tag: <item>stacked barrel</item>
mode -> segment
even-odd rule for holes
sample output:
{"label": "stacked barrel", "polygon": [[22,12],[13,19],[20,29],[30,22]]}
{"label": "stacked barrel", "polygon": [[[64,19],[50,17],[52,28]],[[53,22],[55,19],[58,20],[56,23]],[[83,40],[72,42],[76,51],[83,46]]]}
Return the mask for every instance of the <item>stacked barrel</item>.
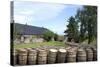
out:
{"label": "stacked barrel", "polygon": [[57,61],[59,63],[64,63],[66,58],[66,53],[68,52],[64,49],[60,49],[58,50]]}
{"label": "stacked barrel", "polygon": [[96,48],[92,48],[93,52],[93,61],[97,61],[97,49]]}
{"label": "stacked barrel", "polygon": [[27,60],[29,65],[33,65],[36,64],[37,56],[37,51],[32,49],[28,49],[28,60]]}
{"label": "stacked barrel", "polygon": [[19,49],[18,52],[18,64],[21,65],[26,65],[27,63],[27,50],[23,49]]}
{"label": "stacked barrel", "polygon": [[48,61],[47,59],[48,63],[49,64],[54,64],[56,62],[57,52],[59,52],[55,49],[50,49],[48,55]]}
{"label": "stacked barrel", "polygon": [[73,49],[69,49],[67,52],[67,61],[68,63],[72,62],[76,62],[76,53]]}
{"label": "stacked barrel", "polygon": [[46,64],[47,62],[47,51],[43,49],[39,49],[38,51],[37,64]]}
{"label": "stacked barrel", "polygon": [[86,53],[84,49],[80,48],[79,48],[77,52],[77,62],[85,62],[86,60]]}
{"label": "stacked barrel", "polygon": [[87,61],[93,61],[93,53],[92,49],[88,48],[86,48],[86,49]]}
{"label": "stacked barrel", "polygon": [[33,48],[27,48],[19,49],[15,50],[15,49],[13,50],[11,56],[12,54],[12,58],[13,62],[12,60],[13,64],[11,65],[28,65],[43,64],[47,64],[62,63],[67,63],[65,62],[69,63],[72,62],[70,63],[75,62],[83,62],[92,61],[96,61],[97,59],[97,50],[96,48],[92,48],[86,47],[87,48],[79,47],[74,47],[60,48],[56,48],[58,49],[54,48],[52,50],[50,46],[50,49],[44,48],[37,48],[31,49]]}
{"label": "stacked barrel", "polygon": [[13,49],[11,56],[12,58],[12,65],[16,65],[17,63],[17,53],[16,49]]}

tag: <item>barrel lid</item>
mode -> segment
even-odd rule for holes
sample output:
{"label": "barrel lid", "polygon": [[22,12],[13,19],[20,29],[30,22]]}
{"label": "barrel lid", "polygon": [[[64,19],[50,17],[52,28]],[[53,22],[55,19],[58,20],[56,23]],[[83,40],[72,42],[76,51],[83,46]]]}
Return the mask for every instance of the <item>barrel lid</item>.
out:
{"label": "barrel lid", "polygon": [[93,50],[97,50],[97,48],[95,47],[90,48]]}
{"label": "barrel lid", "polygon": [[79,48],[78,51],[85,51],[81,48]]}
{"label": "barrel lid", "polygon": [[90,48],[86,48],[86,50],[92,50]]}
{"label": "barrel lid", "polygon": [[97,49],[96,48],[92,49],[96,51]]}
{"label": "barrel lid", "polygon": [[72,49],[69,49],[68,52],[76,52]]}
{"label": "barrel lid", "polygon": [[29,52],[38,52],[36,50],[30,49]]}
{"label": "barrel lid", "polygon": [[39,52],[45,52],[47,50],[43,49],[38,49]]}
{"label": "barrel lid", "polygon": [[27,50],[31,50],[33,48],[24,48]]}
{"label": "barrel lid", "polygon": [[92,49],[87,48],[86,51],[89,52],[93,52]]}
{"label": "barrel lid", "polygon": [[66,52],[66,50],[64,49],[59,49],[59,52]]}
{"label": "barrel lid", "polygon": [[24,49],[20,49],[17,51],[22,52],[26,52],[28,51]]}
{"label": "barrel lid", "polygon": [[57,52],[57,50],[55,49],[50,49],[51,52]]}
{"label": "barrel lid", "polygon": [[65,49],[67,50],[73,48],[71,47],[70,46]]}

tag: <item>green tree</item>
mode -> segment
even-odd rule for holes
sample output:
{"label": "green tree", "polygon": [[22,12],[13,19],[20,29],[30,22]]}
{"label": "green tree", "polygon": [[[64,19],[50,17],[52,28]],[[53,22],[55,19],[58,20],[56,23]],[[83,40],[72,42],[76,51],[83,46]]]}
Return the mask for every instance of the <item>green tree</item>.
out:
{"label": "green tree", "polygon": [[87,30],[88,32],[88,43],[92,42],[96,37],[97,36],[96,32],[97,34],[97,7],[95,6],[84,6],[84,10],[86,13],[88,20],[88,24],[87,22],[88,26]]}
{"label": "green tree", "polygon": [[46,31],[43,35],[43,37],[46,41],[50,41],[52,38],[53,36],[54,38],[54,33],[50,31]]}
{"label": "green tree", "polygon": [[71,16],[68,21],[70,23],[67,25],[67,29],[65,31],[66,35],[67,33],[68,41],[72,41],[70,40],[73,39],[76,41],[74,42],[78,42],[79,37],[78,39],[79,35],[78,26],[78,24],[73,16]]}
{"label": "green tree", "polygon": [[58,39],[58,34],[55,33],[54,36],[54,40],[57,41]]}
{"label": "green tree", "polygon": [[79,23],[80,21],[81,26],[80,24],[80,42],[85,41],[83,40],[88,39],[88,43],[92,42],[97,36],[97,7],[95,6],[83,6],[83,8],[82,9],[77,11],[76,18]]}
{"label": "green tree", "polygon": [[78,23],[79,21],[80,23],[80,34],[79,38],[80,42],[84,41],[86,38],[87,33],[86,35],[87,29],[86,31],[87,27],[87,21],[85,13],[83,10],[78,10],[77,13],[76,18]]}

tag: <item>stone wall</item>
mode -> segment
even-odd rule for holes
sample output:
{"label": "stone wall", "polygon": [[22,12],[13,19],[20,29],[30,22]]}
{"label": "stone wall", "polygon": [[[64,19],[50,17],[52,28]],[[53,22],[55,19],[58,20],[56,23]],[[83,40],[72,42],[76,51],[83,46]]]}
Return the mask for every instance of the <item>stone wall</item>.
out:
{"label": "stone wall", "polygon": [[35,42],[43,42],[45,40],[42,38],[33,38],[32,40],[33,44]]}
{"label": "stone wall", "polygon": [[36,36],[38,37],[33,37],[33,35],[23,35],[19,38],[21,39],[17,39],[17,37],[14,41],[14,43],[18,43],[16,44],[21,43],[34,43],[39,42],[43,42],[45,40],[41,37],[40,37]]}
{"label": "stone wall", "polygon": [[21,43],[20,39],[16,39],[12,42],[14,42],[14,44],[18,44]]}

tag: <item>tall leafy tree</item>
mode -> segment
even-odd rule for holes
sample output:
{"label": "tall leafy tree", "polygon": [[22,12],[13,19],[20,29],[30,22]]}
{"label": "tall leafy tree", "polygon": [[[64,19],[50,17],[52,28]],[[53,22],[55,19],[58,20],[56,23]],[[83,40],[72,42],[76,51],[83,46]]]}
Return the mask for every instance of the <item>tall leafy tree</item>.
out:
{"label": "tall leafy tree", "polygon": [[57,41],[58,40],[58,36],[59,36],[56,32],[54,35],[54,40]]}
{"label": "tall leafy tree", "polygon": [[68,21],[70,23],[67,25],[67,29],[65,31],[66,35],[67,33],[68,41],[71,41],[71,39],[74,39],[77,43],[78,39],[78,35],[79,37],[78,33],[79,35],[78,28],[78,24],[73,16],[71,16]]}
{"label": "tall leafy tree", "polygon": [[80,21],[81,26],[80,24],[80,41],[84,41],[87,37],[88,41],[88,43],[92,42],[95,38],[96,40],[97,34],[97,7],[95,6],[83,6],[83,8],[82,9],[77,11],[77,13],[76,18],[79,23]]}
{"label": "tall leafy tree", "polygon": [[80,42],[84,41],[87,37],[86,38],[87,32],[86,34],[87,30],[86,31],[87,27],[87,21],[86,16],[84,10],[78,10],[77,13],[76,18],[78,23],[79,21],[80,23],[80,34],[79,38]]}
{"label": "tall leafy tree", "polygon": [[43,34],[43,38],[47,41],[51,41],[52,37],[54,37],[54,33],[51,31],[47,31]]}

